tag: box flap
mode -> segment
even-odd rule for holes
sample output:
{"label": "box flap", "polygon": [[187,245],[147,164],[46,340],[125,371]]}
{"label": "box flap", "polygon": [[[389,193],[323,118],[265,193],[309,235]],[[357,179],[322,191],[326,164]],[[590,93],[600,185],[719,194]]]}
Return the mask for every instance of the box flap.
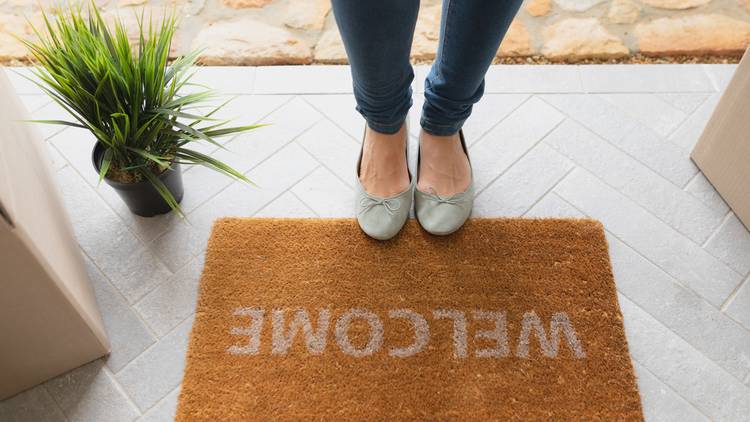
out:
{"label": "box flap", "polygon": [[743,57],[690,156],[744,225],[750,229],[750,164],[750,120],[747,113],[750,108],[750,52],[749,48]]}
{"label": "box flap", "polygon": [[[4,281],[0,285],[0,298],[23,297],[28,304],[37,303],[38,293],[45,292],[58,309],[65,309],[66,305],[85,322],[86,328],[96,341],[100,356],[109,348],[103,324],[78,244],[56,183],[46,143],[28,121],[28,116],[4,71],[0,67],[0,178],[0,198],[12,226],[0,220],[0,241],[4,238],[8,248],[16,248],[3,253],[0,257],[19,256],[25,251],[25,261],[13,260],[3,262]],[[22,324],[23,317],[4,313],[0,308],[0,318],[15,324]],[[35,285],[37,294],[30,294],[27,290]],[[6,307],[23,305],[23,303],[6,303]]]}

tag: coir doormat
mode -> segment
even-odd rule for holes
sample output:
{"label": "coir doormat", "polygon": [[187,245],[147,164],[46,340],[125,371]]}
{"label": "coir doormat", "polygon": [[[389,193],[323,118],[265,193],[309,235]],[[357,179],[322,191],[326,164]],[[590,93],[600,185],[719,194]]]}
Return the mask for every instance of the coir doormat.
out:
{"label": "coir doormat", "polygon": [[411,420],[415,419],[506,420],[642,420],[641,406],[625,337],[602,226],[591,220],[536,220],[504,219],[470,220],[463,229],[449,237],[432,237],[411,220],[399,236],[385,243],[366,238],[353,220],[223,219],[215,223],[208,248],[176,420]]}

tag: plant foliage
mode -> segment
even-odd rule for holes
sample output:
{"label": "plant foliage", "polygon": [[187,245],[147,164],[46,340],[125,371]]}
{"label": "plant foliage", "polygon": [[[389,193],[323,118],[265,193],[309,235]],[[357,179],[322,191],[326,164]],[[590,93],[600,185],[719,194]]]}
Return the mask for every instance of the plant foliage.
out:
{"label": "plant foliage", "polygon": [[[38,41],[24,41],[39,65],[34,72],[42,89],[74,117],[73,121],[46,120],[36,122],[66,125],[89,130],[105,148],[99,172],[100,179],[124,174],[136,181],[149,181],[173,209],[181,213],[178,203],[158,177],[159,173],[167,169],[173,162],[203,165],[237,179],[250,182],[243,174],[210,156],[189,148],[192,143],[205,142],[221,147],[215,138],[245,132],[261,125],[226,127],[227,122],[212,117],[224,104],[213,106],[218,95],[213,91],[202,87],[183,94],[185,86],[198,86],[190,82],[199,52],[195,51],[169,62],[170,49],[176,26],[174,15],[169,15],[155,25],[152,18],[145,24],[143,12],[138,17],[138,42],[130,42],[126,28],[119,18],[109,27],[93,3],[84,12],[80,6],[71,6],[52,20],[44,13],[44,28],[34,28]],[[202,114],[201,109],[211,110]]]}

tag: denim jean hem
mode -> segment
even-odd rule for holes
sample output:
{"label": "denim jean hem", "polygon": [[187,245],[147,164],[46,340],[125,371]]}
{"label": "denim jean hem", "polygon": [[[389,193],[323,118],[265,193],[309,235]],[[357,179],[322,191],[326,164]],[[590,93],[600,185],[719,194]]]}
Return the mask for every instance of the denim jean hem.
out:
{"label": "denim jean hem", "polygon": [[400,130],[404,123],[406,119],[405,118],[395,123],[385,123],[375,122],[371,120],[367,120],[367,125],[373,130],[380,133],[385,134],[395,134]]}
{"label": "denim jean hem", "polygon": [[462,120],[454,123],[448,124],[439,124],[424,117],[421,117],[420,124],[422,129],[431,134],[437,136],[448,136],[456,134],[462,127],[465,121],[466,120]]}

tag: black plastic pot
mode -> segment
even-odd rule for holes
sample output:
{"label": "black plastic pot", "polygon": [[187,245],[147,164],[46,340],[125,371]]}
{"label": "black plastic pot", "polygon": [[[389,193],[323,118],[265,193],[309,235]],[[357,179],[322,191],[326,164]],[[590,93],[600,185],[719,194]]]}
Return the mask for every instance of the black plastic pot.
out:
{"label": "black plastic pot", "polygon": [[[104,179],[118,194],[134,214],[145,217],[150,217],[167,213],[171,211],[170,207],[149,181],[142,181],[135,183],[123,183],[111,180],[105,177]],[[184,194],[181,171],[179,163],[174,163],[171,167],[158,176],[172,194],[178,203],[182,200]],[[98,142],[94,147],[92,153],[92,160],[94,167],[98,173],[101,167],[104,151],[104,147]]]}

